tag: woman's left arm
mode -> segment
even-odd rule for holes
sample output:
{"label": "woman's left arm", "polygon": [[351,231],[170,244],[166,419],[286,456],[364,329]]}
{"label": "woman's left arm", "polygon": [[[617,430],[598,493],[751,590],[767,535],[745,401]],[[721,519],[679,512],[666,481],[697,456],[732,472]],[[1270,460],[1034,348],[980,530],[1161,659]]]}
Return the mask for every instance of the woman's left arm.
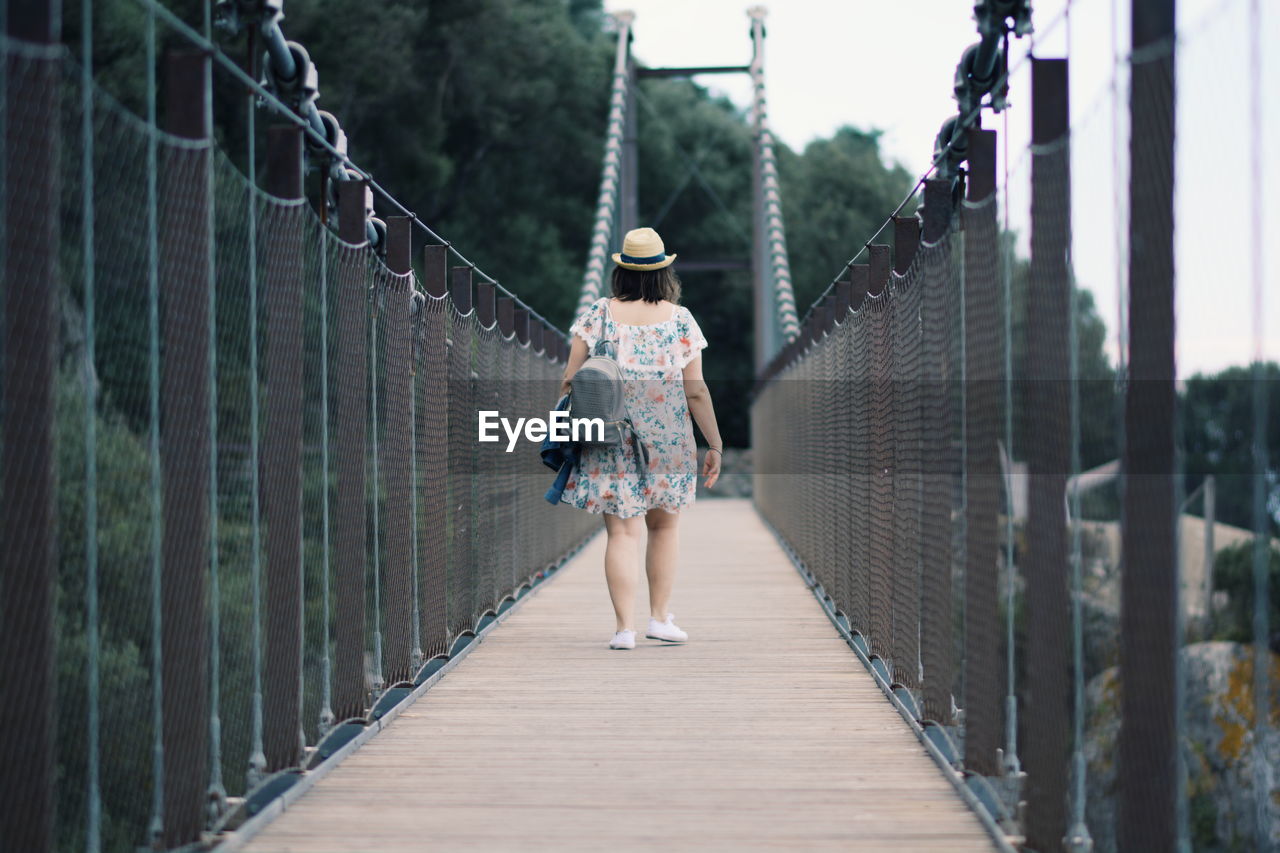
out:
{"label": "woman's left arm", "polygon": [[563,375],[559,395],[560,397],[570,392],[572,378],[588,357],[586,340],[574,334],[571,339],[571,345],[569,355]]}

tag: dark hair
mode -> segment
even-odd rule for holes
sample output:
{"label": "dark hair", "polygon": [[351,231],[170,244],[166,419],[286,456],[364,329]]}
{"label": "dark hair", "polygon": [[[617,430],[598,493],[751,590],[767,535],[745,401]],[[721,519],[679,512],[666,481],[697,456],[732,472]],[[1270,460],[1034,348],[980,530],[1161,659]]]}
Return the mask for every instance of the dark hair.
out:
{"label": "dark hair", "polygon": [[646,302],[658,303],[665,299],[678,305],[681,293],[681,282],[671,266],[669,265],[660,269],[643,271],[635,270],[615,265],[612,276],[612,295],[622,301],[642,300]]}

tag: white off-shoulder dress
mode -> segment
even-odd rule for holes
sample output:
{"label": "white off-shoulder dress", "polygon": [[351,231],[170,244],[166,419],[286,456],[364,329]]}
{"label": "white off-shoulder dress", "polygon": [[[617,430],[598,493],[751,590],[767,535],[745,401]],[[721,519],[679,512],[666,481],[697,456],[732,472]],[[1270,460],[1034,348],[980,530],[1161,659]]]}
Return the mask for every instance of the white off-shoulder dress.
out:
{"label": "white off-shoulder dress", "polygon": [[682,369],[708,345],[689,309],[678,305],[670,319],[656,324],[636,325],[616,322],[610,314],[608,298],[601,298],[581,313],[569,330],[585,340],[590,354],[602,336],[613,341],[623,375],[628,413],[649,453],[647,476],[640,477],[631,440],[621,446],[583,448],[578,468],[567,484],[561,501],[593,513],[606,513],[623,518],[638,516],[658,507],[673,513],[692,503],[696,493],[697,461],[693,428],[683,387]]}

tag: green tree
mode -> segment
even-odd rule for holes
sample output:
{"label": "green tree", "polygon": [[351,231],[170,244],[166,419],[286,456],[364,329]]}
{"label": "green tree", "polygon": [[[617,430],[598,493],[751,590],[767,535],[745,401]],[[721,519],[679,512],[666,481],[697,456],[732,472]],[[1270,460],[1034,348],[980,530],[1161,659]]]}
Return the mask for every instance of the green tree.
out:
{"label": "green tree", "polygon": [[[1231,367],[1213,375],[1197,374],[1186,380],[1182,392],[1181,430],[1183,435],[1185,488],[1188,493],[1198,487],[1207,474],[1214,474],[1217,490],[1215,512],[1219,521],[1245,528],[1253,528],[1253,491],[1255,471],[1252,447],[1254,428],[1253,398],[1255,386],[1252,366]],[[1277,512],[1280,507],[1280,404],[1280,365],[1270,361],[1264,367],[1265,394],[1270,401],[1265,429],[1269,465],[1265,474],[1267,511],[1274,532]]]}
{"label": "green tree", "polygon": [[[325,0],[292,7],[285,31],[308,47],[320,71],[321,105],[337,114],[350,138],[352,156],[403,203],[485,270],[553,321],[567,326],[584,266],[602,155],[612,44],[599,27],[601,3],[554,0],[397,0],[375,4]],[[395,212],[379,201],[383,216]]]}
{"label": "green tree", "polygon": [[[1225,612],[1217,616],[1215,622],[1215,639],[1244,643],[1254,643],[1253,619],[1255,592],[1253,572],[1254,541],[1246,541],[1219,551],[1216,555],[1213,568],[1213,589],[1227,593],[1228,603]],[[1280,638],[1280,550],[1273,545],[1268,549],[1269,595],[1270,626],[1273,638]],[[1272,638],[1271,644],[1274,649],[1278,643]]]}
{"label": "green tree", "polygon": [[[819,139],[808,144],[801,155],[780,146],[779,165],[783,208],[789,256],[800,313],[819,296],[905,196],[914,179],[900,164],[886,165],[879,147],[881,132],[842,127],[829,139]],[[891,234],[880,234],[876,242],[888,242]]]}
{"label": "green tree", "polygon": [[[1117,425],[1120,410],[1115,370],[1105,353],[1106,327],[1098,314],[1092,292],[1078,286],[1074,287],[1075,328],[1076,340],[1074,392],[1078,398],[1080,453],[1081,470],[1086,470],[1117,458],[1120,454]],[[1002,237],[1006,262],[1010,264],[1010,313],[1014,431],[1013,450],[1015,458],[1025,459],[1031,422],[1039,414],[1028,402],[1027,393],[1034,366],[1028,362],[1027,337],[1038,333],[1039,325],[1049,322],[1060,322],[1059,318],[1034,316],[1028,309],[1027,302],[1030,283],[1030,265],[1028,260],[1012,254],[1013,233]]]}
{"label": "green tree", "polygon": [[149,472],[145,440],[130,430],[122,417],[109,412],[88,414],[78,363],[69,359],[57,379],[57,532],[59,569],[57,597],[58,761],[58,819],[59,849],[83,849],[88,698],[85,662],[87,653],[85,523],[85,418],[94,416],[97,435],[97,565],[100,615],[99,710],[103,742],[101,759],[104,850],[133,850],[144,835],[150,807],[151,681],[150,572]]}

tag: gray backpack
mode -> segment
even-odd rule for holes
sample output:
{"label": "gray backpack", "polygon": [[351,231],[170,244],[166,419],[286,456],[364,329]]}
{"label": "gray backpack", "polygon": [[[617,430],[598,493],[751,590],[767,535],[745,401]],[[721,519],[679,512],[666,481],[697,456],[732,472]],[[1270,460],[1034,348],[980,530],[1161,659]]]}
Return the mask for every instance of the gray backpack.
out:
{"label": "gray backpack", "polygon": [[593,352],[573,376],[571,381],[570,412],[572,418],[600,419],[604,424],[603,437],[596,435],[597,430],[585,430],[588,438],[579,442],[584,446],[615,446],[623,444],[627,435],[633,436],[637,465],[642,479],[646,476],[648,465],[648,451],[627,412],[622,371],[615,357],[615,347],[611,340],[601,339],[596,344]]}

